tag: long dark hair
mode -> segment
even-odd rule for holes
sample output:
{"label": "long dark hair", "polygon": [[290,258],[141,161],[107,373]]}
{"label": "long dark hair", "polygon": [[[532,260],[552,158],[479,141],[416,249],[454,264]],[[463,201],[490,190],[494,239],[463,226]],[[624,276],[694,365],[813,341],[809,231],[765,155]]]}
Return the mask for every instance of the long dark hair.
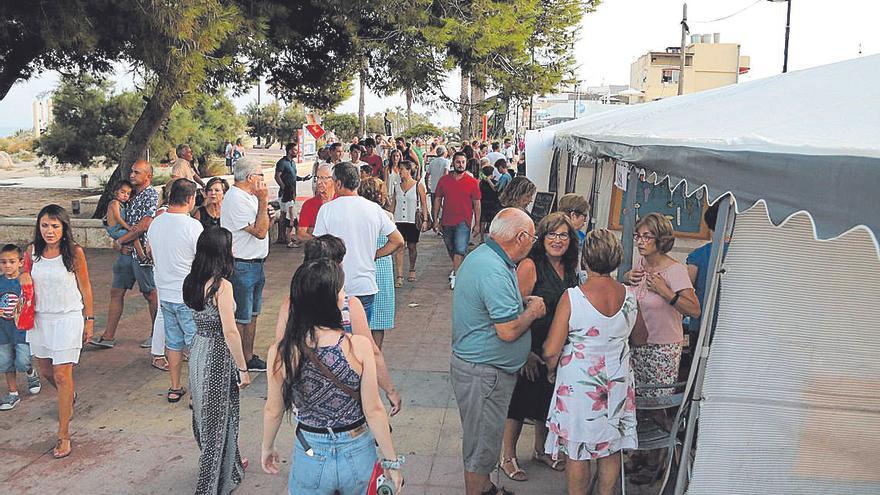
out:
{"label": "long dark hair", "polygon": [[579,245],[579,237],[570,220],[566,214],[561,212],[555,212],[543,218],[538,224],[536,234],[538,238],[534,244],[528,256],[536,264],[547,260],[546,255],[546,250],[544,246],[544,241],[548,233],[556,231],[559,227],[566,226],[569,237],[569,245],[562,257],[562,262],[564,270],[564,282],[570,277],[576,277],[580,252]]}
{"label": "long dark hair", "polygon": [[68,272],[74,272],[75,268],[75,264],[74,247],[76,244],[73,238],[69,214],[64,208],[56,204],[51,204],[42,208],[38,214],[36,223],[33,243],[34,249],[34,261],[39,260],[42,256],[46,248],[47,244],[41,233],[40,226],[40,220],[45,216],[59,221],[62,225],[62,233],[59,246],[63,263]]}
{"label": "long dark hair", "polygon": [[[285,333],[278,344],[278,361],[273,365],[278,366],[283,363],[285,376],[282,392],[283,403],[286,411],[291,411],[293,407],[293,385],[297,379],[305,361],[303,357],[309,342],[312,350],[317,349],[317,340],[315,334],[315,327],[323,327],[341,330],[343,326],[341,312],[338,306],[338,296],[344,284],[344,276],[341,266],[333,260],[322,258],[304,263],[297,269],[292,278],[290,286],[290,301],[288,317]],[[293,365],[293,358],[297,357],[297,366]]]}
{"label": "long dark hair", "polygon": [[[232,276],[234,269],[234,262],[232,254],[232,237],[230,231],[221,227],[205,229],[198,237],[195,257],[190,272],[185,278],[182,291],[185,304],[190,308],[196,311],[204,311],[206,298],[213,297],[223,279],[228,279]],[[205,292],[205,283],[213,278],[213,283],[209,290]]]}

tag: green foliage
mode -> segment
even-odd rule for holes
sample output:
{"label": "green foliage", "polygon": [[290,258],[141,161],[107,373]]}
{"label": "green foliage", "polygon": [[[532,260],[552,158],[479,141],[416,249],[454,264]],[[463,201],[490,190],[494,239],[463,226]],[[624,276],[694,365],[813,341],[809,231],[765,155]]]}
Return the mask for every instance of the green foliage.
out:
{"label": "green foliage", "polygon": [[283,144],[294,141],[296,137],[296,132],[305,122],[305,111],[303,106],[297,103],[290,105],[283,109],[277,100],[265,105],[259,106],[254,103],[249,104],[244,111],[244,117],[246,121],[248,135],[261,139],[263,144],[267,148],[277,141]]}
{"label": "green foliage", "polygon": [[13,136],[0,138],[0,151],[4,151],[10,154],[14,154],[24,151],[30,152],[34,150],[35,140],[31,132],[32,131],[21,130],[16,132]]}
{"label": "green foliage", "polygon": [[328,132],[333,132],[340,141],[349,141],[357,135],[358,127],[358,120],[356,115],[351,113],[343,113],[341,114],[331,113],[323,117],[321,125]]}
{"label": "green foliage", "polygon": [[298,103],[294,103],[286,107],[282,113],[277,130],[276,137],[283,145],[296,140],[297,132],[305,124],[306,118],[304,106]]}
{"label": "green foliage", "polygon": [[226,139],[233,141],[244,131],[244,119],[237,113],[232,101],[223,92],[215,97],[201,93],[196,98],[190,109],[179,104],[175,105],[166,124],[160,128],[150,143],[151,156],[159,158],[171,158],[177,145],[183,143],[189,144],[196,157],[223,153]]}
{"label": "green foliage", "polygon": [[82,167],[94,166],[98,157],[111,161],[117,160],[124,144],[124,139],[134,123],[141,108],[138,107],[138,98],[130,94],[111,94],[109,88],[109,83],[87,74],[72,76],[63,76],[60,84],[54,96],[54,121],[38,142],[38,151],[40,156],[52,156],[63,163],[69,163]]}
{"label": "green foliage", "polygon": [[427,123],[429,124],[422,123],[412,126],[399,135],[407,139],[412,139],[418,137],[422,137],[424,138],[436,136],[440,136],[444,134],[440,128],[433,124]]}

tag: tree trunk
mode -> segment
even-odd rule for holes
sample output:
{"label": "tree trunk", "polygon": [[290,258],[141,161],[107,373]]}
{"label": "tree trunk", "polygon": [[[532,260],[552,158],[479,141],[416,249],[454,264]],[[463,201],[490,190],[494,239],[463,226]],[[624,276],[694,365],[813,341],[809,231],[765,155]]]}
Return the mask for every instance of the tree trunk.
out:
{"label": "tree trunk", "polygon": [[460,131],[462,144],[470,140],[471,135],[470,122],[470,108],[469,104],[470,86],[470,76],[468,72],[462,68],[461,74],[460,111]]}
{"label": "tree trunk", "polygon": [[413,93],[411,88],[407,88],[405,91],[406,104],[407,118],[407,129],[412,128],[412,113]]}
{"label": "tree trunk", "polygon": [[157,86],[153,95],[147,103],[145,108],[133,127],[129,135],[118,165],[112,174],[103,191],[95,212],[92,218],[101,218],[106,214],[107,206],[112,196],[112,192],[119,181],[128,178],[133,164],[137,160],[146,158],[146,151],[152,138],[160,126],[169,116],[174,105],[178,99],[178,95],[173,92],[174,83],[167,76],[158,78]]}
{"label": "tree trunk", "polygon": [[366,133],[366,125],[365,102],[366,78],[366,71],[362,69],[359,74],[359,93],[358,116],[359,127],[358,128],[358,135],[361,139]]}
{"label": "tree trunk", "polygon": [[[471,107],[471,117],[470,126],[472,134],[482,140],[482,118],[483,110],[479,107]],[[471,86],[471,101],[472,105],[476,105],[482,102],[485,93],[481,87],[472,81]]]}

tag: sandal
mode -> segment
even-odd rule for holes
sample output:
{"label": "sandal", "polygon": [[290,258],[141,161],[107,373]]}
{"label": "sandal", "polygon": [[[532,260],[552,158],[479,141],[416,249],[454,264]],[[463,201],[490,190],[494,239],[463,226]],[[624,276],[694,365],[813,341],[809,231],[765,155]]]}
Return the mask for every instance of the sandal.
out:
{"label": "sandal", "polygon": [[173,389],[169,388],[166,395],[168,403],[176,403],[180,401],[182,397],[186,394],[186,389],[182,387],[178,389]]}
{"label": "sandal", "polygon": [[403,284],[403,281],[404,277],[402,276],[397,276],[395,279],[395,285],[394,283],[395,288],[402,288]]}
{"label": "sandal", "polygon": [[[505,458],[502,456],[499,462],[499,466],[506,476],[511,480],[519,482],[527,481],[528,477],[525,471],[518,465],[518,461],[516,457],[509,458]],[[513,471],[510,471],[504,466],[509,465],[513,467]]]}
{"label": "sandal", "polygon": [[[161,371],[169,372],[169,368],[169,364],[165,356],[154,356],[151,362],[151,366]],[[159,364],[160,362],[164,364]]]}
{"label": "sandal", "polygon": [[287,247],[292,249],[295,248],[299,248],[301,245],[300,241],[294,240],[291,241],[287,243]]}
{"label": "sandal", "polygon": [[481,492],[481,495],[514,495],[514,493],[508,490],[503,487],[498,487],[493,484],[491,488],[485,491]]}
{"label": "sandal", "polygon": [[416,271],[414,270],[410,270],[409,273],[408,279],[406,279],[410,282],[415,282],[417,281],[416,276]]}
{"label": "sandal", "polygon": [[[56,445],[53,450],[53,459],[60,459],[64,458],[68,456],[72,453],[72,446],[70,442],[70,437],[66,438],[58,438]],[[65,442],[66,440],[68,447],[66,451],[61,451],[62,442]]]}
{"label": "sandal", "polygon": [[537,452],[539,451],[534,451],[534,460],[545,465],[549,467],[555,471],[565,471],[565,460],[561,459],[554,460],[549,454]]}

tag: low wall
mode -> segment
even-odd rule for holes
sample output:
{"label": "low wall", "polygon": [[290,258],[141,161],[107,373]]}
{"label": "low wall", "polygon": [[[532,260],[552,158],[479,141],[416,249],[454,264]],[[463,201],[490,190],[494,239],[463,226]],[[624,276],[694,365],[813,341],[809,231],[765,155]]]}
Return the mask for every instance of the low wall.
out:
{"label": "low wall", "polygon": [[[111,239],[107,234],[101,220],[72,218],[71,222],[74,238],[77,243],[86,248],[111,248]],[[36,223],[36,218],[0,218],[0,243],[13,243],[24,246],[33,241]]]}

